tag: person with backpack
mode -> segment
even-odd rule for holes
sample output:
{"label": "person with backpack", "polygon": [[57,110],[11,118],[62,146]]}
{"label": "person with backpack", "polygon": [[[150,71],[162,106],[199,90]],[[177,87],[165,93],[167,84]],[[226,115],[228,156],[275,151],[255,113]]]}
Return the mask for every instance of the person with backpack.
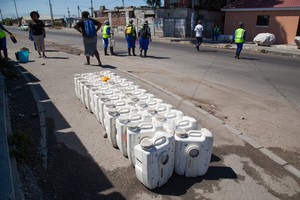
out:
{"label": "person with backpack", "polygon": [[1,50],[3,51],[5,59],[8,59],[7,43],[6,40],[6,35],[5,31],[6,32],[11,36],[12,36],[12,33],[5,28],[4,27],[0,22],[0,57],[1,55]]}
{"label": "person with backpack", "polygon": [[97,49],[97,33],[101,27],[102,24],[98,21],[95,20],[91,18],[89,18],[89,12],[87,11],[83,11],[82,14],[82,19],[78,21],[74,27],[77,31],[81,33],[83,37],[84,49],[84,54],[86,57],[86,65],[90,65],[90,57],[91,57],[95,56],[98,62],[98,66],[102,66],[99,53]]}
{"label": "person with backpack", "polygon": [[143,25],[144,26],[140,27],[138,35],[139,37],[140,53],[141,58],[143,55],[143,50],[144,52],[144,57],[147,57],[148,46],[149,46],[150,41],[152,41],[151,36],[151,31],[149,26],[148,25],[148,21],[146,20]]}
{"label": "person with backpack", "polygon": [[104,24],[105,24],[102,31],[102,35],[104,46],[104,55],[110,55],[107,52],[108,46],[110,43],[110,49],[111,55],[115,55],[114,50],[113,52],[113,47],[111,39],[113,34],[111,33],[111,29],[110,24],[108,20],[105,20]]}
{"label": "person with backpack", "polygon": [[137,40],[137,36],[136,32],[135,27],[133,24],[133,19],[130,19],[129,23],[125,28],[125,35],[128,46],[128,55],[131,56],[131,48],[132,50],[133,56],[136,56],[135,51],[135,41]]}
{"label": "person with backpack", "polygon": [[44,58],[46,58],[45,51],[45,41],[44,41],[46,37],[45,27],[44,23],[40,20],[39,19],[40,16],[38,12],[34,11],[33,10],[30,14],[32,20],[29,24],[29,41],[31,37],[30,34],[32,34],[40,59],[41,57],[41,53],[42,53]]}
{"label": "person with backpack", "polygon": [[239,59],[241,57],[239,57],[241,52],[243,48],[243,43],[245,42],[246,38],[246,32],[244,28],[244,23],[242,22],[240,22],[238,26],[240,27],[236,29],[233,36],[232,40],[235,42],[237,46],[235,58]]}

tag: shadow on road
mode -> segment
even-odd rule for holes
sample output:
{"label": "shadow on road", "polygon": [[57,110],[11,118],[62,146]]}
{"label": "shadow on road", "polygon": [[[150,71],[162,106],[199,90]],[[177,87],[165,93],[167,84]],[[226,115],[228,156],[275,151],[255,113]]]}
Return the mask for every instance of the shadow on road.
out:
{"label": "shadow on road", "polygon": [[[121,193],[113,191],[108,192],[115,187],[108,178],[102,168],[96,163],[83,144],[72,129],[72,125],[67,121],[39,83],[39,79],[22,67],[17,65],[15,65],[21,73],[26,75],[37,93],[40,102],[45,110],[46,115],[44,117],[46,123],[42,126],[46,127],[47,164],[46,170],[42,165],[42,157],[36,156],[36,152],[41,149],[39,138],[42,136],[39,125],[33,129],[36,130],[40,130],[35,133],[33,131],[31,137],[36,141],[32,145],[36,147],[32,157],[28,164],[34,172],[30,178],[26,177],[28,172],[26,172],[22,175],[26,186],[33,183],[33,179],[37,181],[36,184],[42,190],[43,195],[49,199],[118,199],[123,200],[125,199]],[[25,95],[31,95],[33,94],[27,93]],[[26,109],[23,105],[24,111],[26,111]],[[21,122],[18,126],[22,126]],[[100,135],[98,139],[100,140]]]}
{"label": "shadow on road", "polygon": [[[152,191],[159,194],[167,195],[171,195],[178,196],[187,194],[188,190],[196,184],[200,183],[204,180],[210,180],[231,179],[237,179],[238,177],[236,173],[234,172],[232,168],[224,166],[210,166],[207,172],[204,176],[192,178],[194,177],[192,177],[186,178],[188,177],[178,175],[174,173],[173,175],[166,184],[162,187],[161,187],[154,190]],[[222,160],[217,156],[213,154],[211,158],[211,162],[218,162]]]}
{"label": "shadow on road", "polygon": [[118,68],[110,65],[109,65],[103,65],[102,68],[105,69],[115,69]]}
{"label": "shadow on road", "polygon": [[54,57],[47,56],[46,59],[70,59],[67,57],[56,57],[58,56]]}
{"label": "shadow on road", "polygon": [[260,59],[254,58],[242,57],[239,59],[244,60],[262,60]]}

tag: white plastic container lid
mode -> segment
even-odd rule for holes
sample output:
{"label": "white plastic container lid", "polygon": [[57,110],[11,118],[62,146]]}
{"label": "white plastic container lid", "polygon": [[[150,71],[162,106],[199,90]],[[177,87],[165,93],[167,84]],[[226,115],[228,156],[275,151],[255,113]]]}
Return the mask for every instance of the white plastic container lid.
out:
{"label": "white plastic container lid", "polygon": [[152,138],[146,137],[142,139],[140,143],[141,146],[143,150],[149,150],[154,147],[153,143],[151,139]]}

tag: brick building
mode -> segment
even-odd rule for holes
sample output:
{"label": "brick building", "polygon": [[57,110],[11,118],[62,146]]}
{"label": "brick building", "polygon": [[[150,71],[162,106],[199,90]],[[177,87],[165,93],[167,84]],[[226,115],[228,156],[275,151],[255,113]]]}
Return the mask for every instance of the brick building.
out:
{"label": "brick building", "polygon": [[289,44],[294,43],[295,36],[300,36],[300,0],[276,0],[260,1],[238,0],[227,6],[222,9],[225,13],[225,34],[232,34],[237,27],[237,25],[240,21],[244,22],[247,33],[247,40],[252,41],[257,34],[266,32],[274,34],[276,37],[276,44]]}

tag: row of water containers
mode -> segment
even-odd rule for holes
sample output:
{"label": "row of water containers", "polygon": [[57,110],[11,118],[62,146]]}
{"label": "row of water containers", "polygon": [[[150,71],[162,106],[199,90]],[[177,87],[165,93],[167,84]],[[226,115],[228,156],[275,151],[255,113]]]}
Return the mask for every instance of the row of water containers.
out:
{"label": "row of water containers", "polygon": [[152,189],[159,187],[166,183],[173,173],[190,177],[202,176],[207,172],[210,161],[212,151],[213,139],[211,132],[204,128],[198,129],[198,123],[196,119],[184,115],[181,111],[174,109],[172,105],[165,103],[161,99],[157,98],[152,94],[141,88],[133,82],[121,77],[110,71],[101,71],[93,73],[76,74],[74,77],[76,95],[88,110],[94,114],[99,122],[104,126],[106,133],[105,133],[113,147],[120,149],[124,156],[128,157],[131,163],[135,168],[136,176],[147,188]]}

